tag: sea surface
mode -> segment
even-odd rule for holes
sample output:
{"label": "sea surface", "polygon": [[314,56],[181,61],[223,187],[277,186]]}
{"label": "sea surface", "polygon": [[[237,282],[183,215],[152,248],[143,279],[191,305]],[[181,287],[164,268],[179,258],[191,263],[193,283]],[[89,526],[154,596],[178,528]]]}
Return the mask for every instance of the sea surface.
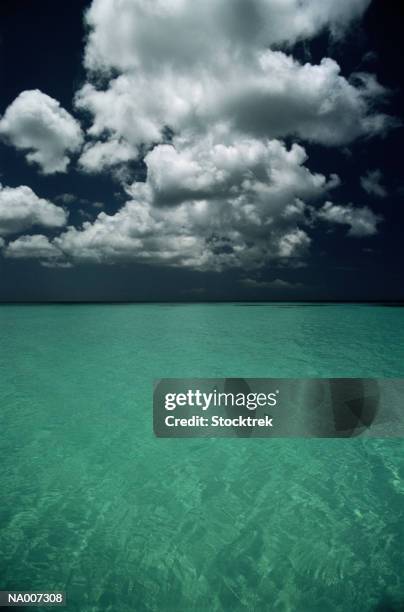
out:
{"label": "sea surface", "polygon": [[152,380],[165,377],[404,377],[404,308],[372,305],[240,304],[89,305],[1,305],[0,314],[0,589],[67,591],[67,612],[219,611],[382,612],[404,610],[404,439],[156,439],[152,429]]}

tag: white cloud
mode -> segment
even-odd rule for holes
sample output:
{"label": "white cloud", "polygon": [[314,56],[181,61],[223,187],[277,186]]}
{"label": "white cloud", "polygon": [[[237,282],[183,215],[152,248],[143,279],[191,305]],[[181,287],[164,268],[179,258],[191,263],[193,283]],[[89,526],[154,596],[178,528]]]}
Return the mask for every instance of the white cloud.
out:
{"label": "white cloud", "polygon": [[69,163],[69,154],[78,151],[82,143],[82,133],[79,123],[54,99],[38,90],[29,90],[21,93],[7,109],[0,123],[0,133],[5,137],[18,149],[27,151],[26,158],[28,162],[38,164],[44,174],[52,174],[58,172],[65,172]]}
{"label": "white cloud", "polygon": [[[159,145],[144,158],[149,172],[146,183],[135,183],[127,188],[131,200],[113,216],[101,212],[93,223],[86,222],[81,229],[71,227],[53,242],[72,259],[108,262],[126,259],[149,263],[189,267],[201,270],[219,270],[229,267],[259,268],[269,261],[278,258],[290,259],[303,256],[310,245],[310,236],[299,227],[295,216],[283,214],[288,205],[307,199],[312,200],[325,194],[338,183],[335,174],[328,183],[325,176],[311,173],[304,164],[307,156],[303,147],[294,144],[289,150],[279,141],[259,141],[252,139],[242,139],[231,145],[216,144],[209,138],[195,143],[175,137],[173,145]],[[304,213],[298,219],[304,223]]]}
{"label": "white cloud", "polygon": [[222,131],[223,137],[236,139],[241,135],[269,138],[279,138],[289,135],[328,145],[347,143],[359,137],[384,131],[392,122],[386,116],[373,111],[374,102],[386,92],[369,74],[357,74],[354,83],[343,77],[336,62],[326,57],[319,65],[301,64],[284,52],[271,50],[270,44],[292,43],[303,37],[310,37],[325,28],[341,31],[367,8],[368,0],[319,1],[279,0],[207,0],[199,4],[189,0],[122,0],[118,5],[112,0],[94,0],[86,16],[90,29],[85,55],[87,68],[106,76],[112,68],[119,73],[103,90],[89,82],[77,93],[76,102],[78,108],[89,111],[94,119],[88,134],[96,137],[110,133],[112,150],[126,141],[134,153],[138,146],[162,143],[167,126],[181,135],[188,132],[195,141],[202,134]]}
{"label": "white cloud", "polygon": [[62,255],[60,251],[50,242],[46,236],[38,234],[39,235],[24,235],[9,243],[5,249],[4,253],[7,258],[24,259],[30,258],[50,260],[55,259],[59,259]]}
{"label": "white cloud", "polygon": [[[311,173],[305,165],[307,158],[304,148],[296,144],[288,151],[283,143],[277,140],[259,140],[252,138],[240,138],[235,143],[227,144],[216,142],[214,136],[210,135],[195,142],[182,138],[175,138],[172,145],[157,145],[144,159],[147,169],[147,186],[151,189],[152,204],[159,206],[170,206],[189,200],[235,200],[239,197],[250,200],[253,207],[262,206],[275,213],[282,208],[294,197],[310,198],[320,194],[323,190],[336,185],[334,175],[328,184],[325,175]],[[132,195],[145,188],[142,184],[136,183],[128,190]]]}
{"label": "white cloud", "polygon": [[283,235],[279,243],[279,256],[288,258],[300,252],[301,252],[303,255],[307,248],[310,244],[311,240],[304,230],[299,229],[295,229]]}
{"label": "white cloud", "polygon": [[380,170],[373,170],[375,171],[370,171],[364,176],[360,177],[360,182],[363,189],[370,195],[371,195],[383,198],[387,196],[387,191],[381,183],[382,178],[382,174]]}
{"label": "white cloud", "polygon": [[[317,65],[299,63],[289,53],[294,43],[327,29],[337,37],[367,8],[370,0],[203,0],[94,0],[86,14],[89,30],[85,53],[88,80],[75,97],[76,108],[88,112],[91,122],[78,167],[89,173],[111,170],[124,186],[129,200],[112,216],[101,211],[94,221],[85,221],[81,227],[71,227],[51,241],[36,244],[29,238],[9,248],[9,252],[42,252],[38,257],[50,265],[64,265],[68,261],[114,262],[123,260],[204,270],[221,270],[228,268],[257,269],[276,259],[292,262],[304,257],[312,241],[311,231],[319,220],[348,225],[351,236],[375,234],[378,218],[367,208],[356,209],[327,203],[318,210],[314,205],[341,182],[334,173],[329,178],[308,169],[305,149],[296,143],[287,148],[281,139],[290,137],[334,147],[384,131],[394,122],[376,110],[378,101],[387,94],[372,75],[362,73],[344,77],[335,61],[326,57]],[[30,131],[30,122],[20,131],[25,135],[16,146],[33,149],[28,159],[38,161],[46,172],[66,169],[68,161],[66,151],[77,151],[81,143],[80,127],[68,143],[63,130],[40,131],[54,122],[40,119]],[[31,92],[24,92],[6,112],[9,133],[20,134],[18,100]],[[147,181],[130,183],[131,160],[142,159],[147,169]],[[65,116],[55,100],[38,103],[38,91],[31,102],[35,108],[51,108],[50,115]],[[49,140],[58,144],[49,156]]]}
{"label": "white cloud", "polygon": [[331,223],[341,224],[349,226],[348,235],[354,237],[361,237],[373,235],[377,233],[377,224],[382,221],[382,218],[374,213],[367,206],[363,207],[355,208],[351,205],[344,206],[340,205],[336,205],[328,201],[324,205],[317,213],[318,218]]}
{"label": "white cloud", "polygon": [[355,85],[340,74],[340,66],[331,58],[324,58],[319,65],[301,64],[289,56],[281,52],[266,51],[262,53],[255,71],[247,73],[234,83],[226,82],[222,91],[218,91],[216,106],[211,112],[219,114],[220,119],[229,121],[236,130],[246,133],[257,135],[263,134],[270,137],[296,136],[305,140],[331,146],[347,143],[363,135],[371,135],[383,131],[388,125],[390,121],[385,115],[369,113],[368,102],[384,95],[385,91],[379,86],[375,88],[374,79],[369,76],[358,78]]}
{"label": "white cloud", "polygon": [[0,235],[5,235],[23,231],[33,226],[39,225],[44,227],[57,228],[64,226],[66,224],[67,216],[66,212],[61,208],[56,206],[51,202],[45,199],[39,197],[27,186],[20,186],[15,188],[7,187],[3,187],[0,183]]}
{"label": "white cloud", "polygon": [[89,111],[94,119],[89,133],[93,138],[109,132],[113,142],[126,140],[133,157],[137,147],[163,141],[167,125],[175,132],[197,134],[222,130],[224,137],[236,139],[240,135],[274,138],[293,136],[331,146],[348,143],[361,136],[370,136],[385,131],[393,122],[389,117],[371,110],[373,105],[386,91],[379,86],[375,87],[373,78],[361,76],[354,84],[341,76],[339,66],[333,59],[325,58],[319,65],[301,64],[281,51],[266,50],[234,68],[234,58],[228,57],[223,68],[219,65],[206,66],[202,73],[198,65],[190,67],[183,75],[172,67],[163,65],[160,71],[148,73],[141,70],[121,75],[111,81],[106,89],[100,90],[88,82],[77,94],[76,103],[79,108]]}
{"label": "white cloud", "polygon": [[84,171],[91,173],[100,172],[104,170],[129,161],[135,159],[138,155],[138,149],[123,140],[113,139],[105,142],[99,141],[89,143],[85,146],[82,154],[79,160],[79,164]]}
{"label": "white cloud", "polygon": [[113,68],[124,71],[138,69],[142,67],[149,71],[170,61],[179,67],[186,66],[196,58],[200,58],[200,64],[220,62],[225,54],[248,56],[252,50],[261,49],[270,45],[291,44],[300,39],[310,38],[326,27],[335,34],[341,34],[351,21],[361,16],[370,3],[370,0],[304,0],[210,0],[196,3],[191,0],[120,0],[119,5],[113,0],[94,0],[85,16],[90,29],[89,39],[85,55],[86,66],[92,70]]}

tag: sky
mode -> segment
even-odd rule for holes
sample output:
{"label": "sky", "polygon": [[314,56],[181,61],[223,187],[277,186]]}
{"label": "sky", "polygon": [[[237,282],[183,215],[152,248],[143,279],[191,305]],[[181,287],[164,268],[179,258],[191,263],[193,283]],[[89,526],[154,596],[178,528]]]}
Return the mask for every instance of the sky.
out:
{"label": "sky", "polygon": [[404,219],[404,179],[402,171],[403,71],[402,8],[397,3],[374,0],[208,0],[94,0],[57,3],[52,0],[3,0],[0,5],[0,301],[394,300],[404,299],[402,276],[402,231]]}

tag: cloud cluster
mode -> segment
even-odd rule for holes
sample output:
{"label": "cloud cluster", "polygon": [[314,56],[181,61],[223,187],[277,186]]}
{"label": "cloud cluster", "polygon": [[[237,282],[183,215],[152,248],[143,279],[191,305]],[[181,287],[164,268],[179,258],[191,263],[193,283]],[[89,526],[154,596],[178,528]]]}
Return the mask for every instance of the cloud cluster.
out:
{"label": "cloud cluster", "polygon": [[[307,232],[297,226],[297,220],[303,220],[306,212],[299,205],[303,199],[313,200],[327,193],[339,183],[334,175],[328,181],[324,175],[311,173],[305,165],[307,157],[304,148],[295,144],[289,149],[279,141],[259,141],[252,139],[242,139],[231,145],[215,144],[210,135],[194,144],[180,138],[174,138],[173,144],[156,146],[145,158],[148,173],[146,183],[136,182],[126,188],[131,199],[114,215],[100,213],[94,223],[84,223],[81,229],[71,227],[54,242],[67,255],[72,258],[106,262],[125,259],[205,270],[218,270],[230,267],[257,268],[274,258],[290,258],[302,256],[311,242]],[[292,202],[300,214],[285,213]]]}
{"label": "cloud cluster", "polygon": [[62,256],[61,252],[52,244],[46,236],[39,234],[34,235],[27,235],[21,236],[8,244],[4,251],[5,256],[9,258],[20,259],[26,259],[30,258],[37,259],[41,259],[50,262],[60,259]]}
{"label": "cloud cluster", "polygon": [[306,204],[303,199],[313,202],[322,198],[338,185],[338,178],[334,174],[328,181],[324,175],[311,173],[305,165],[307,158],[304,148],[295,144],[289,149],[279,141],[240,140],[237,144],[227,145],[202,142],[193,145],[176,137],[172,145],[159,145],[144,158],[149,172],[145,183],[136,182],[126,188],[131,199],[115,214],[100,213],[94,222],[85,222],[81,228],[70,227],[50,243],[32,244],[31,237],[17,243],[6,254],[11,257],[35,256],[54,261],[84,261],[110,263],[125,261],[216,271],[231,268],[258,269],[275,259],[292,264],[304,256],[311,243],[310,232],[318,220],[347,225],[351,236],[368,235],[374,232],[378,220],[369,209],[355,209],[327,203],[321,207]]}
{"label": "cloud cluster", "polygon": [[122,71],[141,69],[149,71],[154,68],[171,63],[179,68],[195,63],[195,58],[199,58],[200,64],[222,62],[224,56],[233,55],[243,59],[255,52],[274,45],[284,44],[291,45],[299,40],[312,37],[327,27],[335,34],[341,33],[352,20],[361,16],[370,3],[370,0],[304,0],[206,0],[196,3],[191,0],[120,0],[118,4],[113,0],[93,0],[86,17],[90,32],[85,58],[86,67],[92,70],[104,70],[112,68]]}
{"label": "cloud cluster", "polygon": [[92,29],[86,51],[87,66],[107,76],[112,69],[121,73],[102,88],[88,81],[76,95],[76,107],[90,113],[93,121],[88,133],[95,138],[108,133],[116,151],[123,148],[125,142],[132,146],[132,154],[135,158],[141,145],[151,146],[164,140],[167,127],[177,133],[188,133],[195,139],[202,133],[217,131],[234,139],[240,136],[272,138],[297,137],[329,146],[346,144],[361,136],[368,136],[385,131],[393,122],[385,115],[375,111],[376,102],[387,93],[371,74],[357,73],[349,80],[340,74],[340,66],[333,60],[325,57],[319,65],[302,64],[283,51],[269,49],[269,43],[288,41],[293,42],[301,36],[313,34],[325,26],[340,26],[358,13],[368,2],[342,2],[339,11],[327,0],[321,10],[318,2],[287,1],[283,10],[279,2],[268,0],[206,1],[197,7],[188,0],[173,3],[133,1],[120,3],[118,11],[112,0],[94,0],[86,18]]}
{"label": "cloud cluster", "polygon": [[67,220],[67,215],[63,208],[58,207],[48,200],[39,197],[27,186],[21,186],[14,188],[2,186],[0,183],[0,235],[4,236],[19,232],[24,231],[34,226],[41,226],[51,228],[59,228],[65,225]]}
{"label": "cloud cluster", "polygon": [[[284,144],[277,140],[261,140],[241,138],[231,144],[217,143],[211,134],[194,142],[181,138],[175,138],[171,145],[157,145],[144,159],[147,169],[147,180],[146,185],[149,189],[152,203],[156,206],[174,206],[185,201],[200,200],[230,201],[235,206],[243,204],[242,208],[250,206],[257,210],[277,215],[283,211],[284,206],[296,197],[309,198],[319,195],[325,187],[335,186],[335,174],[328,185],[325,177],[321,174],[311,173],[305,165],[307,158],[304,148],[295,144],[288,150]],[[144,184],[134,183],[128,190],[132,195],[144,190]],[[264,221],[263,214],[259,214],[260,220]],[[219,206],[215,207],[219,215]]]}
{"label": "cloud cluster", "polygon": [[[323,203],[340,181],[336,174],[328,177],[309,170],[304,145],[285,145],[285,139],[312,142],[328,147],[344,145],[358,138],[382,133],[395,123],[376,108],[387,91],[367,72],[344,76],[335,60],[326,57],[317,65],[299,62],[290,54],[294,44],[328,29],[333,36],[341,36],[350,24],[364,13],[371,0],[203,0],[93,0],[86,14],[88,33],[84,59],[88,79],[75,96],[75,108],[86,113],[89,125],[77,167],[91,174],[113,170],[127,194],[127,202],[114,214],[99,213],[94,221],[87,221],[80,227],[70,227],[51,241],[44,236],[23,236],[6,246],[7,257],[36,257],[50,265],[65,265],[69,261],[113,262],[127,260],[159,265],[180,266],[200,270],[221,270],[233,267],[255,270],[275,259],[293,261],[304,256],[310,246],[315,227],[323,222],[346,225],[350,236],[374,235],[380,219],[369,209]],[[0,130],[17,148],[28,150],[27,160],[38,163],[44,173],[65,172],[71,154],[80,150],[84,139],[79,125],[55,100],[38,91],[23,92],[9,107],[0,123]],[[130,168],[133,161],[143,161],[147,170],[146,182],[130,182]]]}
{"label": "cloud cluster", "polygon": [[377,224],[383,219],[377,215],[367,207],[354,208],[351,204],[347,206],[337,205],[327,201],[317,214],[318,218],[330,223],[346,225],[349,226],[348,236],[357,237],[371,236],[377,233]]}
{"label": "cloud cluster", "polygon": [[90,142],[85,145],[83,152],[79,160],[79,165],[82,170],[89,173],[99,173],[103,171],[125,163],[138,157],[138,149],[127,142],[116,138],[112,138],[106,141],[100,141]]}
{"label": "cloud cluster", "polygon": [[38,90],[23,91],[7,109],[0,123],[0,134],[17,148],[27,152],[26,156],[27,162],[38,164],[43,174],[53,174],[59,172],[65,172],[69,163],[69,154],[75,152],[81,147],[83,136],[79,123],[54,99]]}

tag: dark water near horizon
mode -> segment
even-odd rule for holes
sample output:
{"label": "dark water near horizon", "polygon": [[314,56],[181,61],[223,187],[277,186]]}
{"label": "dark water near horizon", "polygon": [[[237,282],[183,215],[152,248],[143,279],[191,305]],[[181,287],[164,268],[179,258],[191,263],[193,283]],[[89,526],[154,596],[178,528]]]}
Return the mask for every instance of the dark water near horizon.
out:
{"label": "dark water near horizon", "polygon": [[404,439],[155,439],[152,430],[152,380],[164,377],[404,377],[404,309],[354,304],[311,305],[285,304],[154,304],[26,306],[4,305],[0,307],[0,589],[67,591],[67,612],[207,611],[354,612],[402,610],[404,603]]}

